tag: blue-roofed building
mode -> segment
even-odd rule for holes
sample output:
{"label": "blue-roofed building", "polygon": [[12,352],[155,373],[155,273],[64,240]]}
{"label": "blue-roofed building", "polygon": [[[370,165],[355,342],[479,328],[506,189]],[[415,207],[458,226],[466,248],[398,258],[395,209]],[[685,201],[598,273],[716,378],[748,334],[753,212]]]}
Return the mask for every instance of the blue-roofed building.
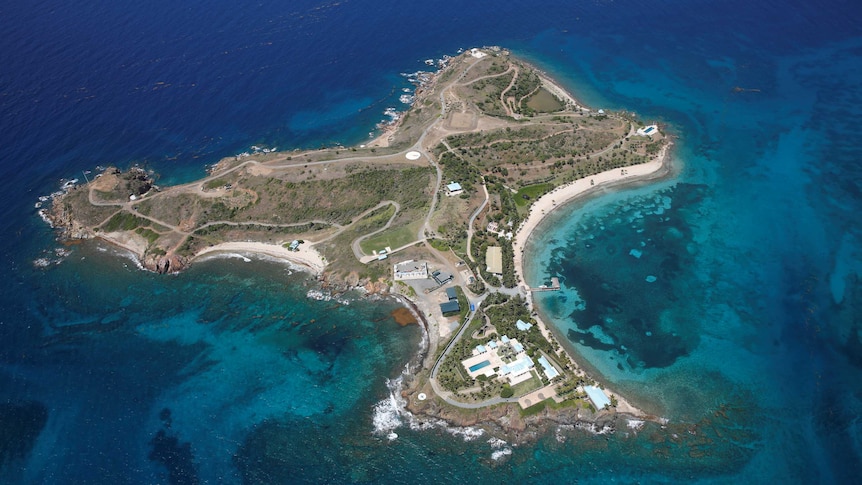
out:
{"label": "blue-roofed building", "polygon": [[454,287],[450,287],[445,289],[447,296],[448,300],[457,300],[458,295],[456,290]]}
{"label": "blue-roofed building", "polygon": [[440,304],[440,308],[443,316],[449,316],[460,312],[460,306],[457,300],[451,300]]}
{"label": "blue-roofed building", "polygon": [[520,319],[518,319],[516,323],[516,328],[521,331],[528,331],[533,325],[524,321]]}
{"label": "blue-roofed building", "polygon": [[484,344],[477,345],[472,351],[472,356],[461,362],[471,378],[476,378],[481,375],[488,377],[498,376],[507,380],[511,386],[531,379],[534,375],[532,371],[535,367],[533,360],[527,355],[522,344],[516,339],[509,339],[506,335],[497,340],[491,340]]}
{"label": "blue-roofed building", "polygon": [[528,380],[531,376],[530,372],[534,365],[532,360],[528,355],[524,355],[517,360],[501,366],[498,372],[501,377],[506,377],[510,384],[513,385]]}
{"label": "blue-roofed building", "polygon": [[446,188],[448,193],[448,195],[453,196],[462,193],[463,189],[461,185],[457,182],[452,182],[448,184],[447,184]]}
{"label": "blue-roofed building", "polygon": [[560,375],[558,371],[553,367],[544,355],[542,355],[537,359],[539,363],[542,367],[545,374],[549,380],[551,380]]}
{"label": "blue-roofed building", "polygon": [[605,406],[610,405],[610,400],[604,392],[600,388],[593,386],[584,386],[584,390],[588,396],[595,406],[597,410],[605,409]]}

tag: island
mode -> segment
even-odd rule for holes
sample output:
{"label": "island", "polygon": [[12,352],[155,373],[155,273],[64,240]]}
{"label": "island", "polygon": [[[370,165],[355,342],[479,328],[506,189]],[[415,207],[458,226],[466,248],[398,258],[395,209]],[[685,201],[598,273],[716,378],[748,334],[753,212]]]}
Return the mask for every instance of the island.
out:
{"label": "island", "polygon": [[545,216],[575,198],[618,184],[663,177],[670,171],[665,159],[671,141],[658,125],[641,123],[633,113],[587,108],[535,67],[499,47],[474,48],[440,60],[438,71],[415,73],[410,109],[394,115],[378,137],[360,146],[287,151],[260,147],[217,161],[200,181],[168,187],[157,186],[155,175],[137,166],[126,170],[110,167],[55,194],[41,213],[64,239],[99,238],[132,252],[146,270],[174,274],[215,251],[256,252],[288,260],[314,273],[323,287],[335,291],[354,289],[399,297],[409,311],[394,315],[399,324],[420,323],[428,334],[427,343],[407,375],[401,396],[410,412],[462,424],[495,423],[508,431],[523,432],[531,422],[546,420],[595,423],[618,413],[636,420],[653,419],[584,372],[533,307],[533,292],[560,290],[559,278],[544,282],[524,281],[523,258],[530,235]]}

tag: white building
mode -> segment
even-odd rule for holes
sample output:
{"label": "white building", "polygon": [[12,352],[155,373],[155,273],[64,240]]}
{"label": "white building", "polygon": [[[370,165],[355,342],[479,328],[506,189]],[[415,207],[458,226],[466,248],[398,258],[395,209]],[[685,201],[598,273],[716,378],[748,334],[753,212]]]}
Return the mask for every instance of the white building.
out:
{"label": "white building", "polygon": [[395,264],[393,267],[393,276],[396,281],[403,280],[412,280],[425,279],[429,277],[427,262],[419,262],[412,260],[408,260],[403,262]]}
{"label": "white building", "polygon": [[484,345],[479,345],[473,348],[472,356],[461,362],[470,377],[474,379],[480,375],[488,377],[498,376],[507,380],[511,386],[530,379],[535,365],[533,361],[527,354],[523,346],[515,339],[509,339],[506,335],[497,340],[492,340]]}
{"label": "white building", "polygon": [[640,136],[651,136],[659,133],[657,125],[650,125],[643,128],[637,130],[636,134]]}
{"label": "white building", "polygon": [[449,196],[453,196],[461,194],[463,190],[462,186],[457,182],[452,182],[448,184],[447,183],[446,190],[447,188],[447,193]]}

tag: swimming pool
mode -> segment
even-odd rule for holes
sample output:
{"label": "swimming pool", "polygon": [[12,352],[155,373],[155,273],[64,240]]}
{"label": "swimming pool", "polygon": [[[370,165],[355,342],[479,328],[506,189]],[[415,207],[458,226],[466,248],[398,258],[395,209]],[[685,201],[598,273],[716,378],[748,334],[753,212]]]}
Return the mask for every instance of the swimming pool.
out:
{"label": "swimming pool", "polygon": [[489,360],[485,360],[483,361],[478,363],[473,365],[474,366],[469,367],[469,372],[474,372],[490,365],[490,361]]}

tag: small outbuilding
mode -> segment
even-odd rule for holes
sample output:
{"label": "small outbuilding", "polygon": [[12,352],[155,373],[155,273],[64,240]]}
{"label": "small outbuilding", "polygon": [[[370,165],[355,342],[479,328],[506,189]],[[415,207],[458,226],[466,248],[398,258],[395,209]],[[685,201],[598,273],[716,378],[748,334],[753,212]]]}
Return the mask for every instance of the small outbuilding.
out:
{"label": "small outbuilding", "polygon": [[456,298],[455,300],[451,300],[440,304],[440,309],[443,316],[450,316],[455,314],[460,313],[460,307],[459,303]]}

